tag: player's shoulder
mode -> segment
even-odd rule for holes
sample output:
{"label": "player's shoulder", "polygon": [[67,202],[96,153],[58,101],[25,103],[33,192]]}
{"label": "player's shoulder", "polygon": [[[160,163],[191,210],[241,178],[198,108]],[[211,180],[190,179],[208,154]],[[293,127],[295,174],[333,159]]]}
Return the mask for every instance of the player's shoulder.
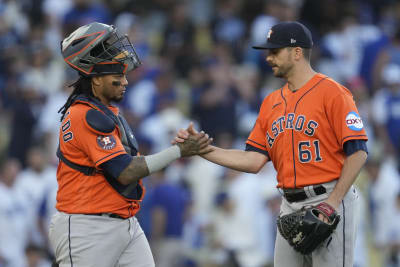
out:
{"label": "player's shoulder", "polygon": [[333,95],[345,95],[352,96],[352,94],[349,89],[348,89],[343,85],[336,81],[332,78],[324,75],[322,75],[324,80],[323,86],[320,87],[324,89],[323,92],[332,96]]}
{"label": "player's shoulder", "polygon": [[85,117],[86,113],[90,110],[93,109],[92,107],[86,104],[82,103],[75,103],[70,107],[68,111],[69,113],[69,117],[72,119],[81,119],[79,118]]}
{"label": "player's shoulder", "polygon": [[82,127],[86,128],[98,134],[105,134],[111,133],[115,129],[115,125],[113,121],[106,115],[102,112],[95,108],[87,104],[83,103],[77,103],[70,107],[70,112],[71,120],[78,123]]}
{"label": "player's shoulder", "polygon": [[282,99],[281,90],[282,88],[271,91],[269,91],[264,97],[260,107],[260,113],[264,113],[265,114],[272,110],[272,107],[275,107],[283,103],[284,100]]}

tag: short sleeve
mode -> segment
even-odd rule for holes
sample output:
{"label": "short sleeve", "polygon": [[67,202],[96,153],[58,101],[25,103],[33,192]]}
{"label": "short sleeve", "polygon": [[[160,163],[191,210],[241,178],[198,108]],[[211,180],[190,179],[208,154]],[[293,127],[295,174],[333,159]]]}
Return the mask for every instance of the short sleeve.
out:
{"label": "short sleeve", "polygon": [[251,146],[267,152],[265,132],[262,121],[259,115],[251,132],[246,142],[246,144],[251,145]]}
{"label": "short sleeve", "polygon": [[119,155],[126,153],[120,140],[115,129],[111,134],[105,135],[101,135],[93,133],[88,130],[85,140],[87,141],[83,143],[84,149],[87,153],[89,157],[95,164],[97,166]]}
{"label": "short sleeve", "polygon": [[338,87],[340,88],[332,88],[340,91],[338,94],[331,96],[327,96],[327,106],[326,110],[328,119],[332,128],[333,128],[335,134],[338,142],[343,147],[344,142],[355,139],[368,140],[364,127],[362,119],[359,114],[358,110],[351,94],[347,89]]}

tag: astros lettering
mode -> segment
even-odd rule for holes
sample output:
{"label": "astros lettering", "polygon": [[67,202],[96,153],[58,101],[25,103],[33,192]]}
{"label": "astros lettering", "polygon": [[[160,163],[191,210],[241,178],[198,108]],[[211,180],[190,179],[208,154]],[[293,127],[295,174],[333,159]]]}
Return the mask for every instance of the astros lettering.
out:
{"label": "astros lettering", "polygon": [[313,136],[318,125],[317,121],[311,120],[307,120],[305,115],[297,115],[293,113],[288,113],[286,118],[283,116],[279,117],[273,121],[270,131],[266,131],[266,136],[269,147],[272,148],[275,140],[279,135],[281,133],[287,130],[291,129],[300,132],[304,132],[308,136]]}

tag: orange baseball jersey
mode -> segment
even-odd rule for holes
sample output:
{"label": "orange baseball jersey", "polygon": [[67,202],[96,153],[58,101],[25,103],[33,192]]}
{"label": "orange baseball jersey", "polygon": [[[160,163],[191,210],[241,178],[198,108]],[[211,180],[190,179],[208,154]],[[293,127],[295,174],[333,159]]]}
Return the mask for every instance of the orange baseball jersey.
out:
{"label": "orange baseball jersey", "polygon": [[358,139],[367,140],[363,124],[350,91],[328,77],[318,73],[301,88],[294,92],[289,89],[287,84],[279,90],[273,92],[264,99],[255,125],[246,142],[249,145],[268,152],[270,158],[277,172],[278,188],[296,188],[328,182],[339,178],[341,173],[345,157],[343,145],[347,140]]}
{"label": "orange baseball jersey", "polygon": [[[121,195],[109,184],[99,168],[99,165],[121,154],[127,154],[120,140],[120,133],[117,126],[111,133],[106,135],[95,130],[87,124],[85,117],[88,110],[97,107],[84,103],[75,102],[69,109],[62,123],[59,140],[60,145],[60,149],[65,157],[73,163],[85,166],[94,167],[100,171],[90,177],[76,170],[71,168],[62,161],[59,162],[57,173],[57,178],[59,186],[57,194],[57,203],[56,208],[60,211],[68,213],[79,213],[83,214],[100,213],[113,213],[125,218],[130,217],[137,213],[140,207],[139,202],[126,199]],[[107,106],[114,114],[118,115],[118,108],[113,106]]]}

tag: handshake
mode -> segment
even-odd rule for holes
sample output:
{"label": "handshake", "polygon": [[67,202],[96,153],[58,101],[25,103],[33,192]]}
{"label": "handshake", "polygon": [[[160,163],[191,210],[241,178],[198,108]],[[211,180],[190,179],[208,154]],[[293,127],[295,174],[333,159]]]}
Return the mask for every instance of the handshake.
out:
{"label": "handshake", "polygon": [[195,155],[202,155],[213,151],[213,147],[209,145],[212,143],[213,139],[207,134],[203,131],[199,132],[195,130],[192,121],[187,129],[180,129],[177,134],[175,138],[170,142],[174,145],[177,145],[180,149],[181,157],[187,157]]}

